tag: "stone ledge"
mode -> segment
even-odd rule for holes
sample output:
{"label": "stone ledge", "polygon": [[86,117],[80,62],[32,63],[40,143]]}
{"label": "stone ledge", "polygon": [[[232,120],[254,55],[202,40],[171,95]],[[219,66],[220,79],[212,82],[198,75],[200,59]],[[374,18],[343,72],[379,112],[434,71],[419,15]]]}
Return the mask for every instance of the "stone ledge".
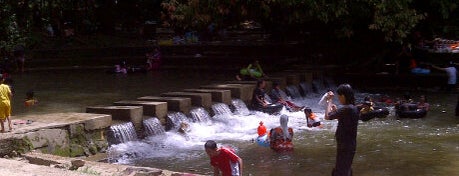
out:
{"label": "stone ledge", "polygon": [[181,112],[187,114],[189,114],[190,108],[191,110],[191,98],[183,97],[168,97],[148,96],[143,96],[145,97],[141,97],[137,98],[137,100],[144,101],[164,102],[167,102],[167,107],[169,111],[174,111]]}
{"label": "stone ledge", "polygon": [[112,119],[128,121],[131,121],[137,129],[138,128],[142,125],[143,117],[143,107],[141,106],[94,106],[90,107],[87,107],[86,110],[87,113],[106,114],[112,115]]}
{"label": "stone ledge", "polygon": [[191,102],[193,106],[202,107],[203,107],[206,109],[210,109],[212,104],[211,103],[212,100],[211,95],[210,93],[206,93],[188,92],[168,92],[166,93],[162,93],[161,96],[164,97],[186,97],[191,98]]}
{"label": "stone ledge", "polygon": [[207,93],[211,93],[212,101],[215,102],[224,103],[230,105],[231,103],[231,92],[230,90],[214,89],[185,89],[182,91],[189,92],[194,92]]}
{"label": "stone ledge", "polygon": [[[62,157],[53,155],[45,154],[37,152],[30,152],[23,155],[26,160],[31,163],[24,163],[24,165],[30,165],[36,167],[41,165],[40,169],[47,168],[46,170],[59,169],[60,171],[64,171],[72,173],[80,173],[81,176],[84,170],[89,170],[102,176],[125,175],[134,175],[169,176],[181,175],[194,176],[200,176],[196,174],[174,172],[155,168],[147,167],[143,167],[131,166],[119,164],[113,164],[90,161],[82,159],[85,164],[74,171],[70,171],[69,168],[72,164],[72,160],[73,161],[78,159],[72,158]],[[5,159],[0,159],[0,163],[7,162]],[[46,166],[53,166],[51,167],[44,167]],[[16,168],[9,168],[12,169],[18,169]],[[53,173],[49,175],[53,175]]]}
{"label": "stone ledge", "polygon": [[142,106],[143,108],[143,115],[157,117],[161,122],[165,122],[165,119],[167,115],[168,108],[167,107],[167,102],[161,102],[145,101],[129,100],[126,100],[122,101],[114,102],[114,105],[121,106]]}
{"label": "stone ledge", "polygon": [[[84,124],[86,130],[102,129],[109,127],[112,123],[112,119],[111,115],[103,114],[81,113],[50,113],[52,114],[29,115],[17,118],[18,117],[12,117],[13,123],[19,121],[26,121],[28,120],[32,123],[28,124],[26,123],[22,124],[18,123],[19,124],[13,126],[14,130],[12,133],[6,133],[9,134],[18,134],[25,133],[31,131],[36,131],[42,129],[59,128],[67,126],[73,124]],[[6,135],[0,135],[1,137]]]}

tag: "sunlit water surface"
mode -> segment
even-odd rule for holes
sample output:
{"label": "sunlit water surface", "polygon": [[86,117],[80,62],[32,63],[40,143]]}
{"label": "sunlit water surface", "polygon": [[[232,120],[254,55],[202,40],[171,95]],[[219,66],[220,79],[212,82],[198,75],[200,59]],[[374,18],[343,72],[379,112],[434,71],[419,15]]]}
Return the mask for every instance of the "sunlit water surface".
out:
{"label": "sunlit water surface", "polygon": [[[290,116],[289,124],[294,130],[294,151],[287,153],[277,153],[267,148],[258,146],[254,140],[257,136],[256,131],[259,122],[263,121],[268,128],[278,127],[279,115],[270,115],[258,112],[250,112],[250,115],[220,115],[212,117],[209,121],[190,124],[191,131],[185,136],[172,131],[160,135],[150,136],[143,140],[128,142],[111,146],[109,153],[111,162],[123,164],[154,167],[200,174],[212,174],[209,160],[202,147],[206,140],[216,140],[219,145],[233,147],[244,162],[244,175],[329,175],[334,165],[336,145],[334,137],[337,121],[323,121],[324,127],[320,129],[306,127],[306,121],[302,112],[291,113],[283,109],[282,113]],[[457,95],[431,92],[412,92],[414,97],[424,93],[431,104],[431,110],[424,119],[397,119],[392,112],[387,118],[377,119],[359,123],[357,151],[353,165],[354,175],[384,176],[389,175],[457,175],[459,171],[459,134],[458,119],[453,116]],[[107,105],[120,100],[133,100],[139,97],[190,88],[198,88],[202,85],[232,80],[234,76],[222,73],[165,71],[151,74],[111,75],[99,70],[84,71],[76,70],[74,71],[63,71],[33,72],[20,75],[13,75],[15,95],[13,101],[13,116],[59,112],[84,112],[87,106],[98,105]],[[323,92],[319,94],[310,94],[306,97],[294,100],[296,103],[311,107],[322,119],[324,110],[316,103]],[[25,91],[33,89],[39,101],[37,106],[30,108],[24,108]],[[378,97],[376,93],[386,93],[393,97],[400,96],[401,92],[373,92],[372,96]],[[358,93],[357,99],[361,100],[367,93]]]}

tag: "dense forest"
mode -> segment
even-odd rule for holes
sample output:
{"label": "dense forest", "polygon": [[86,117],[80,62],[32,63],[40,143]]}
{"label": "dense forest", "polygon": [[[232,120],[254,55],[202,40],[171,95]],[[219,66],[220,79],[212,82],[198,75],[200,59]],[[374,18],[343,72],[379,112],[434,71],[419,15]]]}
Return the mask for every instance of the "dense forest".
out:
{"label": "dense forest", "polygon": [[389,1],[383,0],[346,0],[340,1],[318,0],[171,0],[46,0],[0,0],[0,48],[8,50],[19,44],[31,47],[40,40],[44,33],[58,37],[65,37],[71,35],[95,35],[100,34],[111,35],[119,31],[141,31],[135,34],[142,35],[144,31],[143,27],[147,24],[154,24],[158,27],[170,28],[178,34],[188,31],[196,31],[203,36],[208,32],[223,30],[239,29],[249,22],[263,32],[271,34],[271,39],[276,41],[295,40],[304,40],[308,34],[323,36],[328,40],[333,39],[370,40],[381,43],[394,42],[411,42],[421,35],[426,39],[438,37],[456,39],[459,35],[459,13],[457,0],[426,0],[422,1],[406,0]]}

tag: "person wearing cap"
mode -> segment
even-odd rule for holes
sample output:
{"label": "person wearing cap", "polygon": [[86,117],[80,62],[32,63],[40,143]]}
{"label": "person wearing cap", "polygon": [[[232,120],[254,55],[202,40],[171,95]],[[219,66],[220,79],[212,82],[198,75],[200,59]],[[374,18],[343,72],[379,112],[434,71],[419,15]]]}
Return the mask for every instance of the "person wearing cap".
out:
{"label": "person wearing cap", "polygon": [[6,132],[5,131],[4,123],[6,119],[8,122],[8,126],[10,131],[12,130],[11,119],[10,121],[11,111],[11,103],[12,93],[10,87],[6,84],[4,84],[4,75],[0,74],[0,123],[1,128],[0,132],[2,133]]}
{"label": "person wearing cap", "polygon": [[280,116],[280,126],[277,127],[270,130],[269,138],[270,142],[270,148],[276,151],[286,151],[293,150],[292,137],[293,139],[293,129],[290,127],[288,127],[288,123],[289,117],[284,114]]}

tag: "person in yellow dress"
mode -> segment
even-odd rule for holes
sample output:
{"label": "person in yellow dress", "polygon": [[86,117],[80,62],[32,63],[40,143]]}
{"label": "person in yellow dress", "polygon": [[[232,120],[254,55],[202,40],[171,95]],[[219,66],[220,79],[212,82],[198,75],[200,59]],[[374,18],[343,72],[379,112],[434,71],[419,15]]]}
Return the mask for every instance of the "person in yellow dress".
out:
{"label": "person in yellow dress", "polygon": [[0,132],[3,133],[5,132],[4,123],[6,119],[8,122],[8,126],[10,131],[12,130],[11,119],[10,121],[11,109],[11,101],[12,93],[10,88],[8,85],[4,84],[4,77],[1,73],[0,76],[0,118],[1,124],[0,122],[1,130]]}

